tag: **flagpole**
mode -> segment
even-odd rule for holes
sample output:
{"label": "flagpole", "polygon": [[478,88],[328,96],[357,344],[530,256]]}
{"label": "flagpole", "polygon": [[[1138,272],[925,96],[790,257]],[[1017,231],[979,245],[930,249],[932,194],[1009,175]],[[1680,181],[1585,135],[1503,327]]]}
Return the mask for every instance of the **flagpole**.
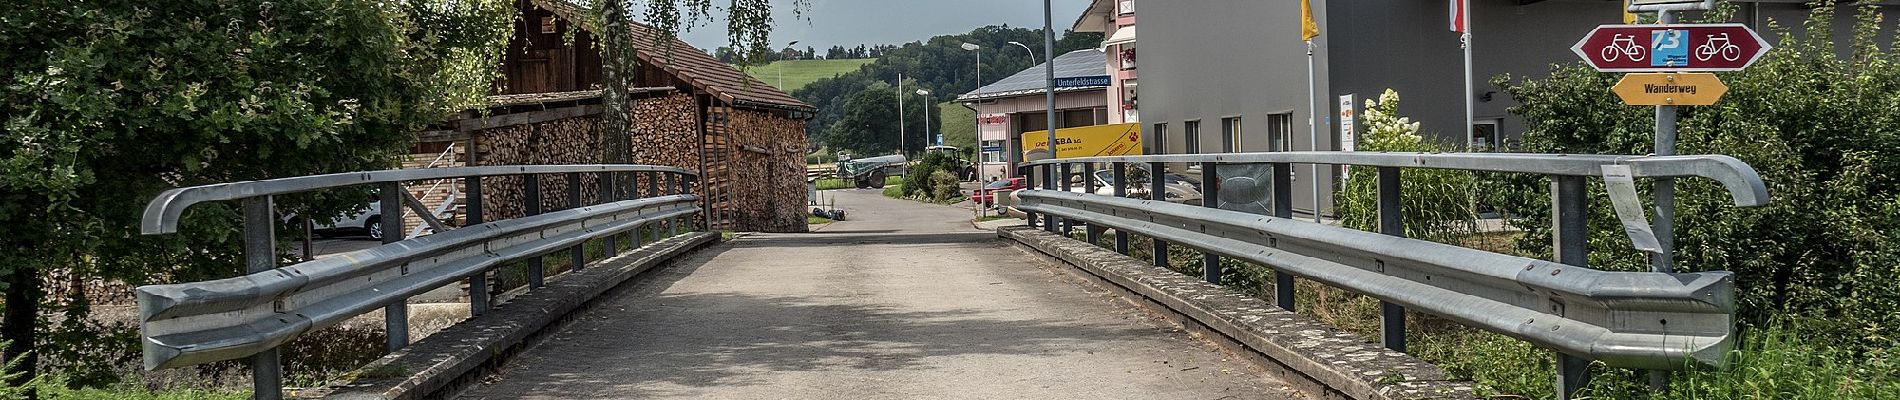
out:
{"label": "flagpole", "polygon": [[[1308,67],[1309,107],[1309,144],[1311,151],[1320,151],[1317,130],[1317,100],[1314,51],[1315,46],[1312,40],[1306,41]],[[1313,222],[1321,222],[1321,212],[1319,174],[1320,164],[1311,164],[1311,179],[1313,207]]]}
{"label": "flagpole", "polygon": [[[1469,20],[1467,16],[1465,30],[1461,38],[1464,61],[1464,85],[1465,121],[1467,144],[1474,138],[1475,128],[1474,104],[1475,100],[1473,69],[1473,52],[1471,44],[1472,38],[1470,31]],[[1493,148],[1497,148],[1498,143],[1491,143]]]}

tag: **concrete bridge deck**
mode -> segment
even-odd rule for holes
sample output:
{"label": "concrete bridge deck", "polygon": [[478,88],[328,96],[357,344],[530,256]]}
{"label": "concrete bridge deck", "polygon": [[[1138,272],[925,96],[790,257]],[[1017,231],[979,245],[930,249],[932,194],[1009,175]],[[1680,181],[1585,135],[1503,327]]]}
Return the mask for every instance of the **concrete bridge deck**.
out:
{"label": "concrete bridge deck", "polygon": [[538,346],[525,351],[494,378],[459,395],[463,399],[538,398],[821,398],[825,399],[1020,398],[1288,399],[1304,396],[1213,344],[1189,336],[1167,321],[1068,274],[1063,267],[1025,253],[968,224],[970,210],[882,198],[875,190],[830,191],[852,217],[809,234],[756,234],[705,251],[632,282]]}

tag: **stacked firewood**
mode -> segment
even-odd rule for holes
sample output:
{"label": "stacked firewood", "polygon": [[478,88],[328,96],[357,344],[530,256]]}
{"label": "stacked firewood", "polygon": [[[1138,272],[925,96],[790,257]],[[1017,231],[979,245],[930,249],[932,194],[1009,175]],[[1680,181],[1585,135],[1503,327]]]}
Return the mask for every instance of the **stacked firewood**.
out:
{"label": "stacked firewood", "polygon": [[732,201],[735,207],[734,223],[737,230],[772,232],[805,232],[808,226],[805,221],[806,183],[804,176],[804,151],[806,147],[803,120],[766,112],[735,109],[729,111],[730,153],[734,158],[732,165],[734,191]]}
{"label": "stacked firewood", "polygon": [[[587,164],[599,163],[599,120],[596,116],[563,119],[530,125],[519,125],[480,131],[474,135],[476,145],[476,165]],[[525,215],[523,176],[503,176],[483,178],[483,196],[484,219],[489,221],[521,217]],[[542,212],[569,208],[568,178],[563,174],[537,175],[541,198]],[[580,183],[583,203],[597,202],[599,184],[595,174],[582,174]]]}

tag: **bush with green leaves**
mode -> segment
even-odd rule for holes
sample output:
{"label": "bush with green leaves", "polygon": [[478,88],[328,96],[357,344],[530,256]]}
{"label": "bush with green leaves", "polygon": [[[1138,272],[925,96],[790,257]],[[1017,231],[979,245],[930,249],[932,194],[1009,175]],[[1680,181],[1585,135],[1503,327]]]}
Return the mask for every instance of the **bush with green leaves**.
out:
{"label": "bush with green leaves", "polygon": [[[1401,169],[1400,190],[1401,211],[1405,236],[1439,242],[1454,242],[1476,231],[1474,203],[1476,179],[1470,171],[1426,169]],[[1388,89],[1376,99],[1368,99],[1360,116],[1363,133],[1358,139],[1357,151],[1380,152],[1446,152],[1455,150],[1455,146],[1435,142],[1419,133],[1420,124],[1398,114],[1400,100],[1398,92]],[[1336,207],[1344,226],[1367,231],[1378,231],[1377,167],[1352,167],[1336,201]]]}
{"label": "bush with green leaves", "polygon": [[[1743,326],[1758,326],[1777,316],[1804,316],[1792,325],[1804,338],[1871,351],[1900,345],[1900,287],[1891,281],[1900,274],[1900,173],[1900,104],[1900,57],[1875,39],[1880,16],[1875,6],[1859,6],[1844,55],[1837,53],[1833,1],[1819,1],[1798,31],[1770,22],[1782,40],[1750,69],[1718,74],[1731,90],[1713,106],[1683,107],[1680,117],[1680,154],[1727,154],[1754,166],[1766,183],[1773,201],[1764,207],[1736,208],[1723,187],[1704,179],[1678,180],[1676,269],[1684,271],[1734,270]],[[1621,105],[1610,89],[1618,77],[1572,65],[1553,68],[1550,77],[1517,81],[1502,77],[1496,82],[1522,104],[1512,110],[1530,122],[1523,141],[1524,151],[1554,153],[1650,154],[1652,108]],[[1600,185],[1591,187],[1591,266],[1605,270],[1647,270],[1647,258],[1634,250],[1615,220]],[[1519,246],[1535,254],[1549,254],[1548,190],[1543,179],[1517,179],[1509,202],[1523,217],[1518,225],[1527,231]],[[1735,7],[1726,3],[1708,18],[1727,21]]]}

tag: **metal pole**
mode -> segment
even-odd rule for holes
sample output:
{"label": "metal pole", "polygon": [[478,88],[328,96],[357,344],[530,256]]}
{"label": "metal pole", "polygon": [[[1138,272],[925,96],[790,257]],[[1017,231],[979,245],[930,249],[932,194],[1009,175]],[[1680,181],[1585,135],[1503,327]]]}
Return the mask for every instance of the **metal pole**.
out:
{"label": "metal pole", "polygon": [[[1150,181],[1149,196],[1151,200],[1156,202],[1165,201],[1165,164],[1160,162],[1152,162],[1148,164]],[[1158,267],[1170,268],[1168,243],[1156,237],[1151,237],[1152,245],[1152,264]]]}
{"label": "metal pole", "polygon": [[[1072,191],[1072,177],[1071,164],[1066,162],[1058,162],[1059,168],[1060,189],[1065,192]],[[1072,236],[1071,231],[1073,221],[1069,218],[1062,218],[1058,220],[1058,226],[1062,235],[1066,237]]]}
{"label": "metal pole", "polygon": [[[567,208],[572,209],[582,207],[581,174],[576,172],[566,174],[567,187],[568,191]],[[580,271],[585,267],[586,261],[583,244],[577,244],[570,249],[570,271]]]}
{"label": "metal pole", "polygon": [[[1652,259],[1652,271],[1668,273],[1673,272],[1673,251],[1674,247],[1673,220],[1675,213],[1675,179],[1668,176],[1654,180],[1654,207],[1657,215],[1652,227],[1660,249]],[[1677,127],[1677,107],[1672,105],[1655,106],[1654,153],[1659,156],[1676,155]],[[1662,371],[1648,371],[1651,390],[1659,393],[1668,387],[1668,374]],[[1658,11],[1659,24],[1671,24],[1676,22],[1676,15],[1667,10]]]}
{"label": "metal pole", "polygon": [[[974,113],[973,122],[974,134],[977,138],[976,161],[977,171],[978,193],[984,193],[987,182],[984,178],[986,164],[984,146],[981,131],[981,112]],[[980,47],[972,50],[976,56],[975,83],[978,88],[983,87],[981,74],[982,68]],[[979,202],[974,206],[979,209],[978,213],[979,219],[987,216],[988,207]],[[996,193],[989,193],[991,204],[998,204]]]}
{"label": "metal pole", "polygon": [[[465,206],[466,216],[464,226],[472,226],[482,224],[484,220],[482,201],[482,176],[472,176],[465,179],[467,198]],[[471,316],[483,315],[489,307],[487,271],[473,275],[468,278],[468,295],[470,299]],[[610,255],[612,250],[610,245]]]}
{"label": "metal pole", "polygon": [[[403,206],[401,200],[404,195],[402,185],[397,182],[384,183],[380,191],[380,217],[382,242],[386,244],[403,240],[404,232]],[[403,298],[385,306],[385,316],[387,348],[392,353],[408,344],[407,298]]]}
{"label": "metal pole", "polygon": [[[1033,167],[1018,167],[1025,171],[1015,171],[1015,174],[1021,175],[1025,180],[1025,190],[1035,189],[1037,184],[1037,174],[1033,171]],[[1025,210],[1025,219],[1028,226],[1032,227],[1036,227],[1038,222],[1038,215],[1034,212]],[[1000,201],[1000,200],[993,197],[993,201]],[[1011,169],[1007,165],[1005,169]]]}
{"label": "metal pole", "polygon": [[[534,174],[523,175],[523,200],[525,211],[523,216],[534,216],[542,213],[542,201],[538,175]],[[530,288],[541,288],[545,282],[543,257],[535,256],[527,260],[527,273]]]}
{"label": "metal pole", "polygon": [[[1207,208],[1218,208],[1221,182],[1217,170],[1218,164],[1214,162],[1202,162],[1203,180],[1203,192],[1202,205]],[[1202,249],[1203,259],[1203,279],[1211,284],[1221,284],[1223,269],[1220,261],[1220,257],[1207,249]],[[1165,199],[1165,191],[1156,191],[1155,197]],[[1161,182],[1165,185],[1165,176],[1155,176],[1154,181]],[[1157,186],[1158,189],[1165,186]]]}
{"label": "metal pole", "polygon": [[[1400,169],[1395,167],[1379,167],[1377,171],[1378,219],[1381,234],[1404,237],[1400,184]],[[1383,347],[1401,353],[1406,352],[1405,318],[1404,307],[1381,300],[1381,336]]]}
{"label": "metal pole", "polygon": [[[611,197],[614,190],[615,173],[609,172],[605,173],[597,174],[596,178],[599,185],[597,204],[602,204],[616,201]],[[604,247],[603,258],[611,258],[617,256],[618,239],[619,235],[609,235],[604,238]]]}
{"label": "metal pole", "polygon": [[1465,81],[1463,91],[1464,96],[1466,140],[1468,144],[1475,133],[1475,116],[1474,107],[1475,95],[1474,91],[1473,52],[1471,44],[1472,38],[1470,31],[1469,3],[1466,6],[1465,31],[1461,36],[1461,46],[1463,50],[1464,64],[1464,75]]}
{"label": "metal pole", "polygon": [[[675,195],[685,195],[684,175],[676,173],[669,173],[668,176]],[[675,236],[681,234],[681,222],[677,217],[668,221],[671,226],[670,235]]]}
{"label": "metal pole", "polygon": [[[648,174],[647,184],[648,182],[648,197],[657,197],[662,195],[660,181],[663,174],[659,172],[652,172]],[[651,239],[648,243],[656,243],[661,240],[661,222],[657,222],[649,226],[649,231],[651,234]]]}
{"label": "metal pole", "polygon": [[[1111,164],[1114,189],[1113,196],[1120,198],[1127,197],[1127,187],[1126,164],[1122,162],[1115,162]],[[1121,229],[1115,229],[1115,250],[1118,254],[1129,255],[1128,233]]]}
{"label": "metal pole", "polygon": [[1055,37],[1052,27],[1052,10],[1050,0],[1043,0],[1044,14],[1044,41],[1045,91],[1047,105],[1046,118],[1048,137],[1048,152],[1051,159],[1057,158],[1056,131],[1058,127],[1056,111],[1055,75],[1053,62],[1055,55],[1053,54]]}
{"label": "metal pole", "polygon": [[[1552,210],[1554,225],[1552,229],[1555,261],[1563,264],[1580,267],[1587,267],[1588,235],[1586,208],[1587,195],[1584,178],[1576,176],[1553,176],[1552,180],[1553,204]],[[1571,399],[1576,392],[1588,383],[1588,360],[1558,352],[1557,357],[1556,393],[1559,399]],[[1560,318],[1564,315],[1562,303],[1554,303],[1553,307]]]}
{"label": "metal pole", "polygon": [[[1317,100],[1314,49],[1316,49],[1312,40],[1306,40],[1309,84],[1309,146],[1311,151],[1320,151],[1317,129]],[[1313,164],[1308,167],[1311,168],[1312,206],[1313,222],[1321,222],[1320,190],[1319,179],[1319,164]]]}
{"label": "metal pole", "polygon": [[[1089,162],[1082,163],[1082,172],[1085,184],[1084,187],[1086,192],[1092,195],[1097,191],[1095,175],[1095,163]],[[1088,224],[1085,228],[1086,239],[1092,246],[1100,246],[1102,232],[1102,228],[1097,224]]]}
{"label": "metal pole", "polygon": [[905,133],[906,125],[904,118],[906,114],[904,104],[905,95],[903,91],[903,75],[899,71],[896,90],[898,99],[898,114],[900,121],[900,140],[898,144],[898,154],[907,154],[906,144],[907,138]]}
{"label": "metal pole", "polygon": [[[1292,204],[1292,183],[1293,169],[1291,164],[1285,163],[1272,163],[1272,169],[1273,177],[1271,178],[1272,202],[1275,216],[1279,218],[1292,219],[1293,215]],[[1296,309],[1295,290],[1296,283],[1294,275],[1277,269],[1274,273],[1275,281],[1275,296],[1276,304],[1281,308],[1290,312]]]}
{"label": "metal pole", "polygon": [[[243,247],[247,273],[260,273],[277,268],[276,262],[273,199],[269,196],[246,198],[242,202],[244,240]],[[273,347],[247,358],[252,370],[254,399],[275,400],[282,398],[282,367],[279,348]]]}

